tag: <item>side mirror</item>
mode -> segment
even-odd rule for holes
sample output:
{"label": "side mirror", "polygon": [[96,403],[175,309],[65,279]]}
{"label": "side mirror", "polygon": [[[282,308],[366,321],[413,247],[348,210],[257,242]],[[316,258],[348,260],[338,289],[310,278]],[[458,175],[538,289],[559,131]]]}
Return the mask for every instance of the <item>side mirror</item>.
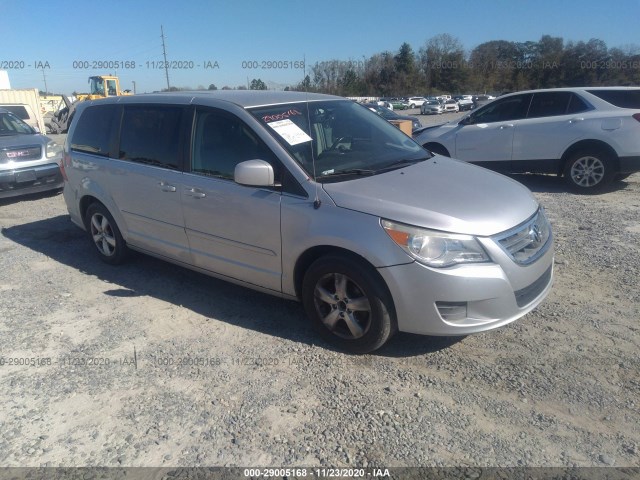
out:
{"label": "side mirror", "polygon": [[271,187],[275,185],[273,168],[267,161],[255,159],[242,162],[235,166],[234,175],[234,181],[239,184],[248,186],[261,187]]}
{"label": "side mirror", "polygon": [[470,125],[474,123],[471,117],[472,116],[465,116],[460,120],[458,124],[461,125],[465,126],[466,125]]}

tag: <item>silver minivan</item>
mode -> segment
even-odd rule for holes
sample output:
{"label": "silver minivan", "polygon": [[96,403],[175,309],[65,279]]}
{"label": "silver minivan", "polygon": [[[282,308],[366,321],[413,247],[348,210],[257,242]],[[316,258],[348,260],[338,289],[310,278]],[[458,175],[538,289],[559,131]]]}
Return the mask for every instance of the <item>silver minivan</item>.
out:
{"label": "silver minivan", "polygon": [[84,102],[79,106],[68,135],[61,166],[65,180],[64,196],[72,221],[87,232],[100,258],[113,265],[123,262],[129,250],[143,252],[204,273],[268,293],[302,302],[310,319],[324,338],[346,350],[362,353],[380,348],[397,330],[428,335],[467,335],[500,327],[526,314],[541,302],[551,289],[553,269],[552,233],[543,209],[525,187],[505,177],[473,165],[429,153],[405,134],[365,107],[340,97],[296,92],[220,91],[140,95]]}

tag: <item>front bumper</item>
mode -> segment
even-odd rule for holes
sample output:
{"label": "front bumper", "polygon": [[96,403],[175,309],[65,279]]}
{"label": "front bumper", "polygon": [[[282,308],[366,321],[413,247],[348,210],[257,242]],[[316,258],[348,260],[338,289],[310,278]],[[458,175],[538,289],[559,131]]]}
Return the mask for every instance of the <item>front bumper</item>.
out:
{"label": "front bumper", "polygon": [[550,291],[553,279],[553,245],[533,264],[525,266],[517,265],[489,239],[483,239],[483,245],[495,263],[461,265],[444,269],[430,268],[416,262],[379,269],[393,296],[400,331],[426,335],[443,336],[466,335],[482,332],[503,326],[518,319],[539,305]]}
{"label": "front bumper", "polygon": [[50,163],[45,165],[17,168],[4,170],[0,170],[0,198],[4,198],[56,189],[63,187],[63,180],[60,169],[57,163]]}

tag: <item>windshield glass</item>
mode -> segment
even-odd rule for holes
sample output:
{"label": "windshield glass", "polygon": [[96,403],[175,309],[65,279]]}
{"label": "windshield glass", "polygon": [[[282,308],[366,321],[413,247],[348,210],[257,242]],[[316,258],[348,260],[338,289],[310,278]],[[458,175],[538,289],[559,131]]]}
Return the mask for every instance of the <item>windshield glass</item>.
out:
{"label": "windshield glass", "polygon": [[11,113],[7,112],[0,112],[0,136],[14,135],[21,134],[35,134],[36,132],[27,124]]}
{"label": "windshield glass", "polygon": [[373,112],[351,101],[335,100],[281,105],[255,108],[250,111],[273,135],[310,176],[318,181],[337,181],[349,179],[341,174],[374,174],[396,165],[404,165],[419,161],[429,157],[428,153],[409,137]]}
{"label": "windshield glass", "polygon": [[89,81],[90,87],[90,94],[95,95],[95,94],[100,95],[104,95],[104,83],[102,78],[98,77],[90,77]]}

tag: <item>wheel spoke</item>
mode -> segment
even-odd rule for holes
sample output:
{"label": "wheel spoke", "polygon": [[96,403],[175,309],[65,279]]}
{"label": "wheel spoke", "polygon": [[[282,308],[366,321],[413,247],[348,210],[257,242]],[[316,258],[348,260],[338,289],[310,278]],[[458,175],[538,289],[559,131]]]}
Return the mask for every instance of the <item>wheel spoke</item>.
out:
{"label": "wheel spoke", "polygon": [[340,318],[340,312],[336,309],[331,311],[328,315],[323,318],[322,321],[330,330],[334,330],[337,323]]}
{"label": "wheel spoke", "polygon": [[106,231],[106,230],[109,226],[109,224],[107,219],[104,215],[102,218],[101,227],[102,231]]}
{"label": "wheel spoke", "polygon": [[94,243],[98,244],[100,243],[102,239],[102,235],[98,234],[93,234],[92,237],[94,241]]}
{"label": "wheel spoke", "polygon": [[116,245],[116,241],[114,237],[109,235],[105,234],[104,238],[106,241],[110,246],[115,248]]}
{"label": "wheel spoke", "polygon": [[316,298],[320,299],[322,301],[331,305],[336,305],[337,301],[334,297],[334,295],[329,292],[324,288],[320,286],[316,286],[315,293]]}
{"label": "wheel spoke", "polygon": [[103,238],[102,243],[102,250],[105,255],[109,255],[111,254],[111,250],[109,246],[109,244],[106,238]]}
{"label": "wheel spoke", "polygon": [[340,300],[346,298],[347,282],[347,277],[344,275],[336,273],[334,274],[335,284],[335,291]]}
{"label": "wheel spoke", "polygon": [[94,215],[91,219],[92,226],[94,227],[96,231],[100,232],[101,230],[101,226],[99,222],[98,215]]}
{"label": "wheel spoke", "polygon": [[347,313],[343,318],[349,330],[354,338],[360,338],[364,333],[362,327],[358,323],[356,319],[353,315],[353,313]]}
{"label": "wheel spoke", "polygon": [[350,299],[347,305],[349,310],[358,311],[365,311],[370,312],[370,307],[369,300],[365,296],[353,299]]}

